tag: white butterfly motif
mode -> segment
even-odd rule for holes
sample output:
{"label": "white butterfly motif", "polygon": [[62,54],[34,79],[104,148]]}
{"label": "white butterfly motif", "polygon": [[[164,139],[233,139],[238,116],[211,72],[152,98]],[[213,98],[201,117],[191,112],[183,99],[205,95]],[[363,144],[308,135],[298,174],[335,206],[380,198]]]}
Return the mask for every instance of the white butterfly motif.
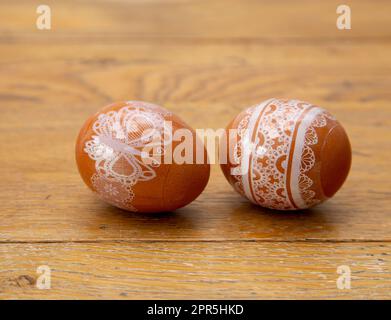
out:
{"label": "white butterfly motif", "polygon": [[[86,142],[84,150],[95,163],[96,174],[94,176],[93,181],[118,182],[131,191],[130,187],[134,185],[139,181],[146,181],[154,178],[156,174],[154,167],[161,165],[153,155],[142,151],[146,144],[150,149],[157,150],[160,155],[164,155],[163,140],[170,134],[164,124],[165,118],[165,114],[157,111],[154,105],[136,103],[138,105],[131,103],[117,111],[110,111],[99,115],[92,128],[93,132],[92,139]],[[106,188],[99,188],[96,186],[97,193],[105,193]],[[100,196],[108,196],[104,194]],[[120,203],[122,199],[118,199]]]}

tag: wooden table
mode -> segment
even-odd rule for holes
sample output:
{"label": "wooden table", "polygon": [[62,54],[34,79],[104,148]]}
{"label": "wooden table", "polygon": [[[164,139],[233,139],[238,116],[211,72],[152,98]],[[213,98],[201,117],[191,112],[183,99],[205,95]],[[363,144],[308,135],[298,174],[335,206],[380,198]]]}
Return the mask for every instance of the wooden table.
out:
{"label": "wooden table", "polygon": [[[0,298],[87,298],[130,299],[139,298],[237,298],[241,299],[298,298],[391,298],[391,133],[391,1],[349,1],[352,11],[352,30],[337,30],[336,25],[338,1],[283,0],[263,1],[206,0],[94,1],[45,1],[52,8],[52,30],[40,31],[35,27],[37,1],[5,1],[0,3],[0,109]],[[353,165],[347,182],[333,199],[315,209],[296,213],[280,213],[255,207],[235,193],[217,166],[213,166],[209,184],[201,196],[188,206],[173,213],[150,215],[125,212],[100,202],[81,181],[74,161],[74,144],[79,129],[86,118],[104,105],[117,100],[145,100],[163,105],[175,112],[195,128],[223,128],[241,109],[271,97],[298,98],[326,107],[343,123],[351,139],[353,150]],[[51,289],[37,289],[37,268],[43,265],[51,269]],[[338,266],[347,266],[351,272],[351,289],[337,289]]]}

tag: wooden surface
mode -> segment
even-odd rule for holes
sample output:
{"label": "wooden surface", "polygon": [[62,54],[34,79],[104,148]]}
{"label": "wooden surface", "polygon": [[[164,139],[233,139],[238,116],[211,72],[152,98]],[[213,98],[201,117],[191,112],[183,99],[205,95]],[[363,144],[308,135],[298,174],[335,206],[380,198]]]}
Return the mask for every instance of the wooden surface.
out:
{"label": "wooden surface", "polygon": [[[391,60],[391,1],[350,1],[352,12],[352,31],[339,31],[335,26],[337,1],[215,1],[184,0],[180,1],[47,1],[52,8],[52,31],[38,31],[35,26],[36,1],[5,1],[0,2],[0,272],[0,298],[92,298],[121,299],[148,298],[329,298],[391,298],[391,169]],[[74,157],[74,144],[78,131],[86,117],[111,101],[137,99],[162,104],[179,115],[195,128],[223,128],[241,109],[270,97],[295,98],[309,101],[327,108],[342,122],[350,137],[353,149],[353,166],[347,182],[333,199],[312,210],[295,213],[278,213],[253,206],[233,191],[217,166],[213,167],[209,184],[201,196],[190,205],[173,213],[150,215],[127,213],[100,202],[83,184],[77,172]],[[39,265],[48,265],[52,271],[51,290],[41,290],[35,287]],[[337,269],[341,265],[350,266],[352,274],[351,290],[341,290],[336,287]]]}

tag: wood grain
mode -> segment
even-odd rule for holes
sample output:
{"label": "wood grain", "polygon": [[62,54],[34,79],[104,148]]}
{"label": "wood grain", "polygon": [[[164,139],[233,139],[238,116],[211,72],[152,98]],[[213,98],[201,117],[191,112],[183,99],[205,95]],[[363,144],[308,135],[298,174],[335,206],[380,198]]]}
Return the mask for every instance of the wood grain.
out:
{"label": "wood grain", "polygon": [[[389,163],[391,156],[391,91],[390,1],[352,1],[352,30],[346,32],[335,29],[337,1],[197,1],[193,0],[159,1],[49,1],[53,11],[53,31],[35,30],[36,2],[23,0],[18,2],[2,1],[0,8],[0,298],[338,298],[390,298],[391,178]],[[87,117],[106,104],[120,100],[145,100],[163,105],[176,113],[194,128],[222,128],[243,108],[271,97],[294,98],[308,101],[329,109],[346,128],[353,146],[353,167],[346,183],[334,198],[314,209],[295,213],[278,213],[251,205],[232,190],[217,166],[213,166],[209,184],[201,196],[188,206],[175,212],[152,215],[129,213],[102,203],[84,186],[77,172],[74,157],[74,145],[79,128]],[[53,289],[46,291],[35,289],[36,266],[47,263],[53,269]],[[353,274],[353,290],[345,291],[336,289],[336,267],[345,264],[351,266]]]}
{"label": "wood grain", "polygon": [[[166,53],[148,55],[153,45],[121,45],[92,46],[78,45],[78,55],[74,58],[74,50],[66,50],[71,45],[49,46],[17,45],[3,51],[4,68],[9,76],[1,77],[2,85],[0,97],[7,108],[3,108],[0,130],[6,134],[1,135],[0,166],[2,181],[8,192],[0,194],[3,205],[0,241],[151,239],[171,240],[180,239],[291,239],[390,240],[390,199],[391,179],[384,178],[391,173],[388,169],[391,146],[389,129],[391,116],[389,105],[391,79],[389,75],[390,63],[382,52],[391,49],[389,45],[366,45],[366,51],[372,49],[374,57],[363,66],[367,73],[362,74],[355,66],[364,62],[366,55],[360,55],[362,47],[330,45],[313,48],[293,45],[281,46],[250,45],[245,53],[241,46],[230,45],[216,58],[220,46],[204,46],[196,52],[200,60],[192,61],[189,57],[189,47],[185,45],[158,46],[162,52],[170,51],[172,55]],[[213,168],[209,186],[195,202],[175,213],[153,216],[127,213],[104,204],[97,200],[82,183],[76,169],[73,148],[78,131],[86,117],[109,102],[122,99],[138,99],[160,103],[174,111],[195,128],[222,128],[243,108],[273,96],[293,97],[313,102],[326,107],[337,116],[349,133],[354,151],[352,172],[344,188],[329,202],[308,212],[277,214],[251,205],[234,192],[217,167]],[[307,54],[306,69],[298,57]],[[117,52],[115,60],[109,60],[113,52]],[[21,53],[30,58],[24,62]],[[268,51],[264,57],[257,54]],[[242,57],[236,61],[233,56]]]}
{"label": "wood grain", "polygon": [[[16,297],[25,298],[99,299],[103,298],[120,299],[200,298],[205,299],[285,299],[289,298],[334,299],[368,298],[375,299],[391,299],[390,245],[363,243],[350,244],[282,243],[233,243],[227,242],[179,243],[132,243],[128,245],[95,243],[81,244],[14,244],[0,245],[1,268],[0,273],[0,298],[4,299]],[[36,288],[37,268],[40,264],[51,267],[51,290],[41,290]],[[338,277],[337,268],[341,265],[348,266],[351,271],[351,289],[338,289],[336,283]]]}

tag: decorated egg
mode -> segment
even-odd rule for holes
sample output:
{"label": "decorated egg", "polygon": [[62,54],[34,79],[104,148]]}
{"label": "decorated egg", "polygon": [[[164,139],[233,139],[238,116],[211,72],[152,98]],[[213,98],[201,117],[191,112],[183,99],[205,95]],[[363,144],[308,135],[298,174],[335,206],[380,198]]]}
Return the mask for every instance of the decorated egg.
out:
{"label": "decorated egg", "polygon": [[320,203],[333,196],[343,184],[349,172],[351,163],[351,147],[347,134],[339,122],[327,111],[310,103],[294,100],[270,99],[258,105],[248,108],[235,117],[226,128],[227,135],[232,137],[221,141],[220,149],[227,149],[226,161],[221,160],[221,167],[225,176],[236,191],[257,205],[269,208],[283,210],[293,210],[309,208]]}
{"label": "decorated egg", "polygon": [[[129,101],[116,103],[109,105],[87,119],[80,131],[76,145],[76,160],[80,174],[86,185],[98,195],[102,200],[115,206],[129,211],[154,212],[171,211],[189,204],[203,191],[209,179],[210,167],[206,160],[199,163],[194,162],[197,147],[207,159],[205,148],[193,130],[177,116],[168,110],[153,104],[137,101]],[[187,133],[187,140],[183,141],[183,132]],[[182,157],[183,151],[187,151],[186,158]]]}

